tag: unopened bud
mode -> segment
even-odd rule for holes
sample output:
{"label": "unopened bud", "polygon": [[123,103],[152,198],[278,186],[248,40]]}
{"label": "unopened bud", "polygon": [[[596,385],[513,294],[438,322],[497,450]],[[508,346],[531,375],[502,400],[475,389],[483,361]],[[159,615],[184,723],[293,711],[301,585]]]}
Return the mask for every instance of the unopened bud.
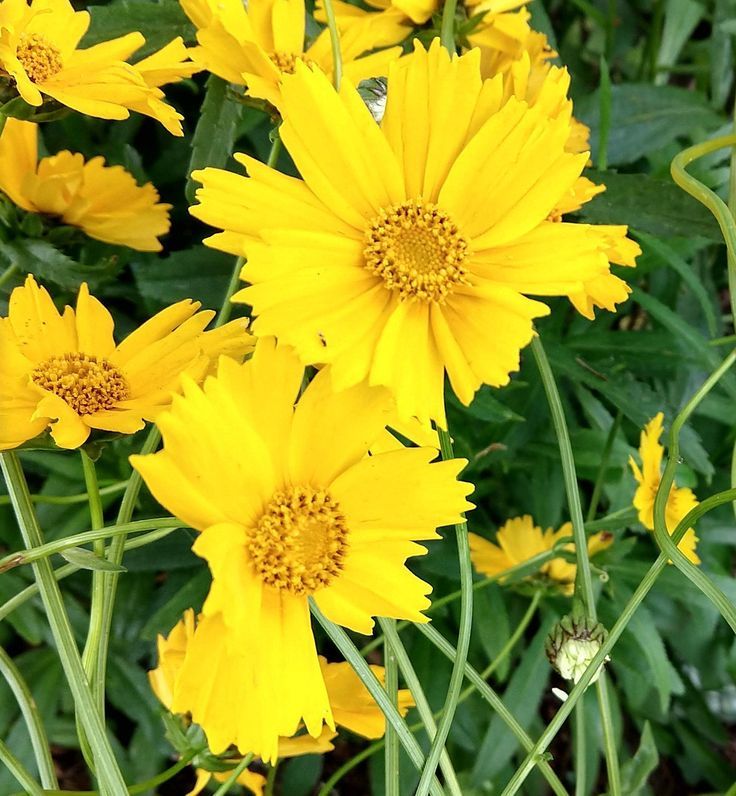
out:
{"label": "unopened bud", "polygon": [[[608,633],[601,624],[588,618],[574,619],[567,615],[551,631],[544,646],[550,662],[563,678],[577,683],[586,670],[606,639]],[[591,684],[596,681],[603,669],[603,662],[590,680]],[[606,655],[605,662],[610,659]]]}

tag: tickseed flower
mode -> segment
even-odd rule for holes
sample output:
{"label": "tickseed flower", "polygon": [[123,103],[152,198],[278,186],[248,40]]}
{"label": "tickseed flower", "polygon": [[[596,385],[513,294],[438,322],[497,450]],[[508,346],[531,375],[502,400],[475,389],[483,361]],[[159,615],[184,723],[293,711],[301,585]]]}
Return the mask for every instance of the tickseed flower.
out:
{"label": "tickseed flower", "polygon": [[[638,485],[632,503],[637,510],[639,520],[649,532],[654,530],[654,503],[661,479],[662,463],[664,449],[660,441],[663,430],[664,413],[660,412],[649,421],[641,432],[639,451],[641,462],[641,469],[631,456],[629,463]],[[679,523],[689,511],[697,506],[699,502],[690,488],[677,486],[673,483],[668,496],[665,512],[665,520],[668,533],[672,534]],[[694,529],[689,528],[678,545],[678,549],[694,564],[702,563],[696,552],[698,539],[695,535]]]}
{"label": "tickseed flower", "polygon": [[303,722],[310,736],[319,737],[325,721],[332,729],[338,718],[330,704],[312,633],[308,602],[311,597],[329,619],[359,633],[371,633],[376,615],[424,622],[430,587],[405,567],[407,558],[427,552],[416,540],[437,538],[436,527],[459,521],[472,485],[456,480],[463,460],[433,463],[435,448],[410,448],[365,456],[393,408],[388,391],[363,384],[335,393],[329,369],[321,370],[297,400],[305,371],[292,349],[261,338],[251,359],[242,365],[222,357],[216,377],[207,378],[202,389],[190,382],[157,421],[165,443],[162,451],[150,456],[132,456],[131,461],[159,502],[201,533],[192,549],[208,561],[214,579],[174,694],[173,710],[190,713],[207,734],[211,749],[217,753],[231,744],[269,760],[276,758],[279,736],[292,736]]}
{"label": "tickseed flower", "polygon": [[197,312],[200,303],[185,300],[164,309],[116,345],[113,339],[113,320],[106,308],[90,295],[86,284],[81,285],[75,310],[67,306],[61,315],[46,290],[29,275],[24,285],[15,289],[10,296],[8,317],[0,319],[0,450],[14,448],[49,429],[58,447],[75,449],[86,441],[92,429],[130,434],[136,432],[170,403],[184,373],[200,380],[220,353],[242,356],[252,346],[244,321],[234,321],[208,333],[203,330],[215,313],[209,311]]}
{"label": "tickseed flower", "polygon": [[[587,618],[575,618],[566,615],[552,630],[545,643],[545,650],[550,662],[563,678],[569,680],[576,684],[582,676],[608,636],[606,629],[597,621]],[[604,669],[602,663],[591,679],[590,684],[596,683]],[[606,661],[611,659],[606,655]]]}
{"label": "tickseed flower", "polygon": [[414,53],[391,64],[386,111],[379,127],[347,79],[338,94],[323,74],[302,64],[282,81],[284,120],[280,134],[303,179],[288,177],[244,155],[235,156],[249,170],[247,178],[210,168],[193,174],[203,185],[193,215],[225,231],[206,240],[209,246],[248,256],[241,277],[252,284],[233,298],[253,305],[256,335],[273,335],[296,348],[304,363],[330,364],[336,390],[364,381],[387,386],[395,396],[399,415],[445,424],[443,389],[445,371],[458,398],[468,405],[481,384],[504,385],[519,366],[520,351],[533,337],[532,319],[548,314],[549,307],[524,295],[566,295],[583,289],[586,283],[609,272],[608,248],[612,228],[547,220],[575,184],[589,156],[565,151],[571,128],[571,108],[564,95],[566,83],[552,78],[544,93],[557,96],[556,113],[550,117],[551,99],[531,106],[513,96],[504,101],[502,80],[482,82],[477,51],[452,59],[436,40],[427,53],[418,42]]}
{"label": "tickseed flower", "polygon": [[68,0],[0,0],[0,86],[4,82],[13,87],[27,104],[36,107],[42,106],[44,96],[81,113],[106,119],[126,119],[131,109],[156,119],[175,135],[182,135],[181,116],[163,101],[163,92],[149,86],[139,72],[124,60],[143,45],[145,40],[140,33],[133,33],[83,49],[78,49],[78,44],[89,28],[90,16],[87,11],[76,11]]}
{"label": "tickseed flower", "polygon": [[[498,531],[495,544],[474,533],[469,534],[472,563],[479,572],[489,577],[499,575],[539,554],[552,550],[561,538],[572,537],[572,526],[570,522],[563,524],[556,532],[551,528],[544,530],[535,525],[531,515],[524,515],[507,521]],[[572,594],[576,573],[576,565],[559,556],[544,564],[540,569],[540,573],[559,585],[565,594]],[[612,539],[610,534],[603,532],[588,537],[588,553],[591,557],[611,545]],[[574,545],[570,543],[563,546],[563,550],[574,553]]]}
{"label": "tickseed flower", "polygon": [[[292,74],[298,61],[314,64],[331,76],[333,67],[329,31],[325,28],[310,45],[305,43],[307,13],[304,0],[250,0],[247,5],[240,0],[180,0],[181,6],[196,27],[199,46],[190,50],[191,57],[203,68],[234,84],[245,85],[247,94],[267,101],[280,108],[280,82],[283,75]],[[341,49],[344,75],[356,83],[365,78],[385,75],[390,62],[401,55],[399,47],[362,56],[378,45],[369,30],[354,30],[341,36]]]}
{"label": "tickseed flower", "polygon": [[[366,738],[373,739],[382,737],[385,732],[385,717],[359,678],[347,663],[329,663],[320,655],[319,662],[336,724]],[[182,670],[196,627],[194,612],[189,608],[167,637],[159,635],[157,640],[158,666],[147,674],[153,691],[167,709],[172,710],[179,675]],[[317,739],[305,733],[287,738],[283,737],[278,740],[278,758],[285,758],[309,754],[319,754],[331,751],[334,747],[331,742],[338,734],[325,726]],[[218,782],[225,782],[230,772],[214,772],[198,767],[196,786],[186,796],[195,796],[203,790],[213,777]],[[260,773],[247,770],[236,781],[260,796],[266,780]],[[398,709],[401,715],[405,715],[414,702],[408,690],[399,690],[398,695]],[[382,684],[385,680],[384,667],[372,665],[371,669]],[[232,763],[237,764],[240,760],[234,759]]]}
{"label": "tickseed flower", "polygon": [[9,117],[0,136],[0,190],[23,210],[55,217],[63,223],[78,227],[91,238],[144,251],[160,251],[162,247],[157,237],[169,232],[169,204],[159,203],[159,194],[152,184],[138,185],[132,175],[120,166],[105,166],[103,157],[96,157],[86,162],[81,154],[66,151],[38,160],[38,125]]}
{"label": "tickseed flower", "polygon": [[197,64],[190,60],[190,52],[186,47],[181,37],[177,37],[161,49],[134,64],[135,69],[139,72],[148,86],[152,88],[158,88],[164,85],[177,82],[190,77],[202,69]]}

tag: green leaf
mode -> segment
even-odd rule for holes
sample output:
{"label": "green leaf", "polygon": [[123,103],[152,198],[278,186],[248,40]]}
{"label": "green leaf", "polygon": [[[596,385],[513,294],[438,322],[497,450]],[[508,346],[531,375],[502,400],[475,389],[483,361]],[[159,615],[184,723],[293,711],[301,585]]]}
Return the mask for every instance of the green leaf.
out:
{"label": "green leaf", "polygon": [[133,32],[141,32],[146,40],[146,44],[135,55],[135,59],[139,60],[164,46],[177,37],[181,37],[187,42],[193,42],[195,38],[195,31],[178,2],[174,0],[122,0],[104,5],[93,5],[89,7],[91,22],[89,30],[83,39],[82,46],[87,47]]}
{"label": "green leaf", "polygon": [[679,188],[673,181],[655,178],[645,174],[619,174],[590,170],[585,173],[594,182],[606,185],[606,191],[598,195],[579,212],[579,217],[588,223],[625,224],[635,230],[659,237],[698,236],[720,243],[724,241],[717,223],[711,214],[699,203]]}
{"label": "green leaf", "polygon": [[201,107],[200,116],[192,139],[192,152],[187,175],[186,197],[190,205],[194,203],[197,184],[190,178],[193,170],[208,167],[224,168],[233,150],[239,123],[244,107],[228,97],[228,83],[215,75],[210,75],[207,81],[205,97]]}
{"label": "green leaf", "polygon": [[[710,107],[705,97],[695,91],[672,86],[628,83],[611,86],[611,126],[607,152],[609,165],[621,165],[631,163],[650,153],[657,152],[681,136],[700,131],[710,132],[723,124],[724,119]],[[592,157],[597,160],[596,150],[601,124],[599,90],[579,101],[575,107],[576,115],[591,128]]]}
{"label": "green leaf", "polygon": [[15,263],[25,273],[33,274],[43,280],[48,280],[67,290],[76,291],[83,282],[88,282],[92,288],[100,283],[108,280],[118,267],[112,260],[95,265],[82,265],[67,256],[50,244],[42,240],[34,239],[17,239],[10,242],[0,242],[0,261],[8,265]]}
{"label": "green leaf", "polygon": [[195,575],[187,579],[183,586],[179,589],[157,610],[150,617],[140,632],[140,636],[145,639],[154,639],[158,633],[167,632],[177,623],[186,609],[192,607],[199,607],[202,603],[210,585],[211,579],[209,571],[205,569],[200,571]]}
{"label": "green leaf", "polygon": [[132,269],[139,292],[143,297],[161,305],[167,305],[183,299],[192,299],[201,301],[204,307],[213,309],[220,308],[235,262],[233,256],[202,246],[197,246],[188,250],[176,252],[170,256],[155,263],[133,263]]}
{"label": "green leaf", "polygon": [[70,563],[83,569],[90,570],[113,572],[123,572],[127,571],[124,566],[117,565],[97,555],[93,551],[78,547],[74,547],[65,550],[60,553],[62,557]]}
{"label": "green leaf", "polygon": [[[664,16],[664,22],[657,61],[658,66],[674,66],[677,62],[678,56],[705,12],[705,7],[694,0],[667,0]],[[664,85],[668,82],[669,72],[663,71],[658,73],[655,79],[655,84]]]}
{"label": "green leaf", "polygon": [[658,765],[659,755],[654,739],[649,721],[645,721],[638,748],[634,756],[621,767],[621,780],[622,792],[629,796],[640,796],[650,775]]}
{"label": "green leaf", "polygon": [[465,414],[489,423],[503,423],[511,421],[520,422],[524,419],[509,408],[494,396],[494,390],[485,384],[477,392],[471,404],[467,407],[463,407],[453,392],[448,394],[449,402]]}

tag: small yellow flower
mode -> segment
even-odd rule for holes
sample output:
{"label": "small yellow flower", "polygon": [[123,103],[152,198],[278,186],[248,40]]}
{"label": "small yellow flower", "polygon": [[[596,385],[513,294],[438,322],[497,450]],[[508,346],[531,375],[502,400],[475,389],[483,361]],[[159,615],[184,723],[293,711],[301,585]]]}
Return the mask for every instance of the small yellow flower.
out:
{"label": "small yellow flower", "polygon": [[9,118],[0,136],[0,190],[24,210],[56,217],[64,223],[78,227],[90,237],[109,243],[126,246],[141,251],[161,251],[159,237],[169,231],[169,205],[160,203],[158,192],[152,184],[138,185],[132,175],[120,166],[105,166],[103,158],[96,157],[85,163],[83,155],[64,151],[38,161],[37,154],[38,125],[32,123]]}
{"label": "small yellow flower", "polygon": [[[297,60],[316,65],[328,75],[332,74],[332,55],[329,33],[325,28],[310,45],[305,45],[307,15],[304,0],[251,0],[247,5],[238,0],[180,0],[181,6],[197,28],[198,46],[190,51],[192,58],[203,68],[234,84],[245,85],[248,95],[267,100],[278,108],[280,104],[280,82],[283,75],[293,73]],[[365,78],[385,75],[390,62],[401,55],[400,47],[367,55],[363,54],[379,45],[369,31],[356,31],[344,33],[340,40],[344,75],[356,83]]]}
{"label": "small yellow flower", "polygon": [[[319,662],[335,724],[369,739],[381,738],[385,732],[385,717],[359,678],[348,663],[329,663],[320,655]],[[194,612],[189,608],[167,637],[158,636],[158,667],[148,673],[153,691],[167,709],[172,710],[178,679],[187,656],[194,654],[189,648],[195,633]],[[330,752],[334,748],[331,742],[337,733],[323,725],[322,731],[317,738],[305,733],[289,737],[280,737],[278,743],[278,758]],[[237,781],[259,795],[265,781],[261,775],[246,770]],[[228,778],[225,772],[212,773],[199,769],[197,773],[197,784],[188,796],[194,796],[204,788],[212,776],[220,782]],[[399,690],[398,695],[398,710],[403,717],[414,704],[409,690]],[[385,680],[384,667],[372,665],[371,669],[382,684]]]}
{"label": "small yellow flower", "polygon": [[[556,531],[550,528],[544,531],[536,525],[529,514],[507,521],[498,531],[495,544],[474,533],[469,534],[472,563],[479,572],[489,577],[499,575],[514,567],[527,561],[535,556],[553,549],[561,539],[572,536],[572,526],[569,522],[564,524]],[[576,574],[576,565],[560,557],[547,562],[540,568],[540,572],[561,586],[564,593],[571,595]],[[613,540],[610,534],[602,532],[588,538],[588,555],[592,556],[609,546]],[[570,543],[561,548],[574,554],[574,545]]]}
{"label": "small yellow flower", "polygon": [[170,404],[172,395],[178,391],[183,373],[201,379],[220,352],[242,357],[252,344],[244,321],[234,321],[208,333],[203,330],[215,313],[209,311],[197,312],[200,303],[185,300],[166,308],[142,325],[117,346],[113,339],[113,319],[105,307],[90,295],[86,284],[81,285],[75,310],[67,306],[61,315],[45,290],[29,275],[24,286],[16,288],[10,296],[8,317],[0,319],[0,450],[14,448],[49,429],[58,447],[77,448],[86,441],[92,429],[130,434],[139,430]]}
{"label": "small yellow flower", "polygon": [[[638,513],[639,520],[649,532],[654,530],[654,503],[660,484],[664,449],[660,442],[663,431],[664,413],[660,412],[649,421],[641,432],[639,452],[641,461],[641,469],[631,456],[629,463],[638,485],[632,502]],[[665,520],[668,533],[672,534],[679,523],[699,503],[692,490],[686,487],[678,487],[673,483],[668,496],[665,512]],[[695,535],[694,529],[689,528],[678,545],[678,549],[694,564],[702,563],[696,552],[698,539]]]}
{"label": "small yellow flower", "polygon": [[143,45],[145,40],[140,33],[133,33],[83,49],[78,49],[78,44],[89,28],[90,16],[87,11],[76,11],[68,0],[0,0],[0,80],[10,80],[24,101],[35,108],[42,105],[44,96],[81,113],[106,119],[126,119],[132,109],[157,119],[174,135],[182,135],[181,116],[163,101],[163,92],[149,86],[138,71],[124,60]]}
{"label": "small yellow flower", "polygon": [[193,215],[225,231],[206,240],[209,246],[248,256],[241,277],[250,284],[233,298],[253,306],[255,334],[275,336],[296,348],[304,363],[331,365],[335,387],[342,389],[363,381],[388,387],[395,396],[400,417],[445,423],[444,391],[445,372],[458,398],[467,406],[482,383],[504,386],[519,366],[521,349],[533,338],[533,319],[550,313],[549,306],[528,296],[569,295],[610,270],[608,255],[613,228],[549,220],[551,215],[575,184],[589,158],[587,154],[566,151],[572,124],[564,70],[550,71],[533,107],[513,96],[505,98],[502,80],[482,81],[477,50],[452,59],[436,40],[427,52],[417,42],[415,52],[391,64],[386,111],[379,126],[347,79],[337,93],[324,75],[302,64],[281,82],[285,117],[280,134],[303,179],[286,176],[242,154],[235,157],[248,169],[248,178],[211,168],[193,174],[203,185]]}
{"label": "small yellow flower", "polygon": [[435,448],[412,448],[365,456],[393,409],[388,392],[362,384],[335,394],[329,369],[322,369],[298,398],[305,370],[292,350],[262,338],[251,359],[242,365],[222,357],[217,374],[198,388],[192,382],[157,421],[165,443],[162,452],[152,455],[130,459],[160,503],[200,532],[193,550],[208,561],[214,580],[178,681],[172,707],[177,712],[189,712],[207,734],[211,749],[217,753],[232,744],[271,760],[278,754],[278,737],[293,735],[302,722],[311,736],[319,737],[325,722],[334,727],[334,720],[311,629],[309,602],[310,596],[328,618],[359,633],[371,633],[376,615],[424,622],[430,586],[408,571],[406,559],[427,552],[417,541],[437,538],[436,527],[459,521],[472,485],[455,480],[463,461],[434,462]]}

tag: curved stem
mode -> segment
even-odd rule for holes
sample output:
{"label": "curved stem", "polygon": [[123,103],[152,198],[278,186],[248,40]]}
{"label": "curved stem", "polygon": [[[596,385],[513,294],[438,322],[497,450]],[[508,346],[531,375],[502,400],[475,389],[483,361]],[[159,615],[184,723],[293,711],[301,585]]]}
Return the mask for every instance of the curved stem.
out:
{"label": "curved stem", "polygon": [[[464,668],[468,655],[472,630],[473,600],[473,578],[468,535],[466,522],[455,525],[460,571],[461,596],[460,623],[456,653],[442,715],[438,725],[436,734],[432,741],[416,792],[416,796],[427,796],[431,780],[433,778],[453,720],[464,677]],[[451,438],[448,431],[438,426],[437,430],[442,460],[449,460],[454,457]]]}
{"label": "curved stem", "polygon": [[[33,565],[34,573],[61,662],[83,727],[93,752],[101,787],[108,796],[127,796],[127,789],[108,740],[103,720],[98,712],[87,680],[64,606],[60,590],[49,561],[44,558]],[[27,484],[17,456],[12,452],[3,452],[0,456],[0,461],[24,543],[28,546],[38,546],[44,542],[29,495]]]}
{"label": "curved stem", "polygon": [[0,573],[16,567],[37,561],[68,549],[92,542],[109,538],[115,538],[133,533],[152,530],[166,530],[170,532],[186,526],[179,520],[169,517],[131,522],[123,524],[104,527],[66,537],[34,547],[12,553],[0,559]]}
{"label": "curved stem", "polygon": [[26,796],[43,796],[43,792],[41,788],[18,758],[14,755],[2,740],[0,740],[0,760],[15,778],[20,785],[24,788]]}
{"label": "curved stem", "polygon": [[730,599],[695,565],[684,556],[670,537],[666,522],[666,507],[673,484],[679,457],[679,436],[682,428],[695,409],[720,379],[736,362],[736,350],[730,353],[718,368],[710,375],[677,416],[672,425],[670,432],[668,457],[655,499],[654,508],[654,534],[658,545],[677,567],[697,588],[701,590],[718,609],[736,634],[736,609]]}
{"label": "curved stem", "polygon": [[340,89],[342,74],[342,58],[339,32],[332,0],[324,0],[325,15],[329,31],[331,45],[333,68],[333,83],[336,89]]}
{"label": "curved stem", "polygon": [[7,282],[17,273],[20,271],[20,267],[15,263],[13,263],[5,269],[0,276],[0,286],[4,285]]}
{"label": "curved stem", "polygon": [[[421,723],[431,741],[436,733],[436,725],[434,716],[419,679],[415,671],[408,654],[399,637],[393,620],[379,618],[379,623],[383,630],[388,644],[396,658],[401,671],[414,700],[421,719]],[[462,792],[447,751],[443,749],[440,759],[440,765],[444,778],[446,786],[452,796],[462,796]],[[388,744],[388,725],[386,743]]]}
{"label": "curved stem", "polygon": [[[34,494],[29,495],[33,504],[37,503],[55,505],[64,505],[80,503],[84,503],[88,501],[88,492],[71,495],[56,495]],[[125,490],[128,483],[127,481],[122,481],[99,489],[100,496],[104,496],[116,494]],[[0,498],[0,506],[11,504],[10,497],[3,494]]]}
{"label": "curved stem", "polygon": [[249,754],[244,757],[232,771],[227,779],[215,792],[212,796],[225,796],[228,792],[231,786],[236,783],[236,781],[240,775],[249,765],[253,758],[253,754]]}
{"label": "curved stem", "polygon": [[48,741],[43,723],[31,691],[14,662],[4,649],[0,646],[0,671],[14,695],[18,704],[26,724],[43,788],[58,788],[58,783]]}
{"label": "curved stem", "polygon": [[[330,621],[323,615],[314,601],[310,598],[310,610],[328,636],[352,667],[384,714],[386,720],[394,726],[402,746],[417,769],[421,770],[425,761],[421,748],[397,710],[391,702],[383,687],[344,630]],[[434,796],[443,796],[443,791],[435,777],[431,784],[431,791]]]}

